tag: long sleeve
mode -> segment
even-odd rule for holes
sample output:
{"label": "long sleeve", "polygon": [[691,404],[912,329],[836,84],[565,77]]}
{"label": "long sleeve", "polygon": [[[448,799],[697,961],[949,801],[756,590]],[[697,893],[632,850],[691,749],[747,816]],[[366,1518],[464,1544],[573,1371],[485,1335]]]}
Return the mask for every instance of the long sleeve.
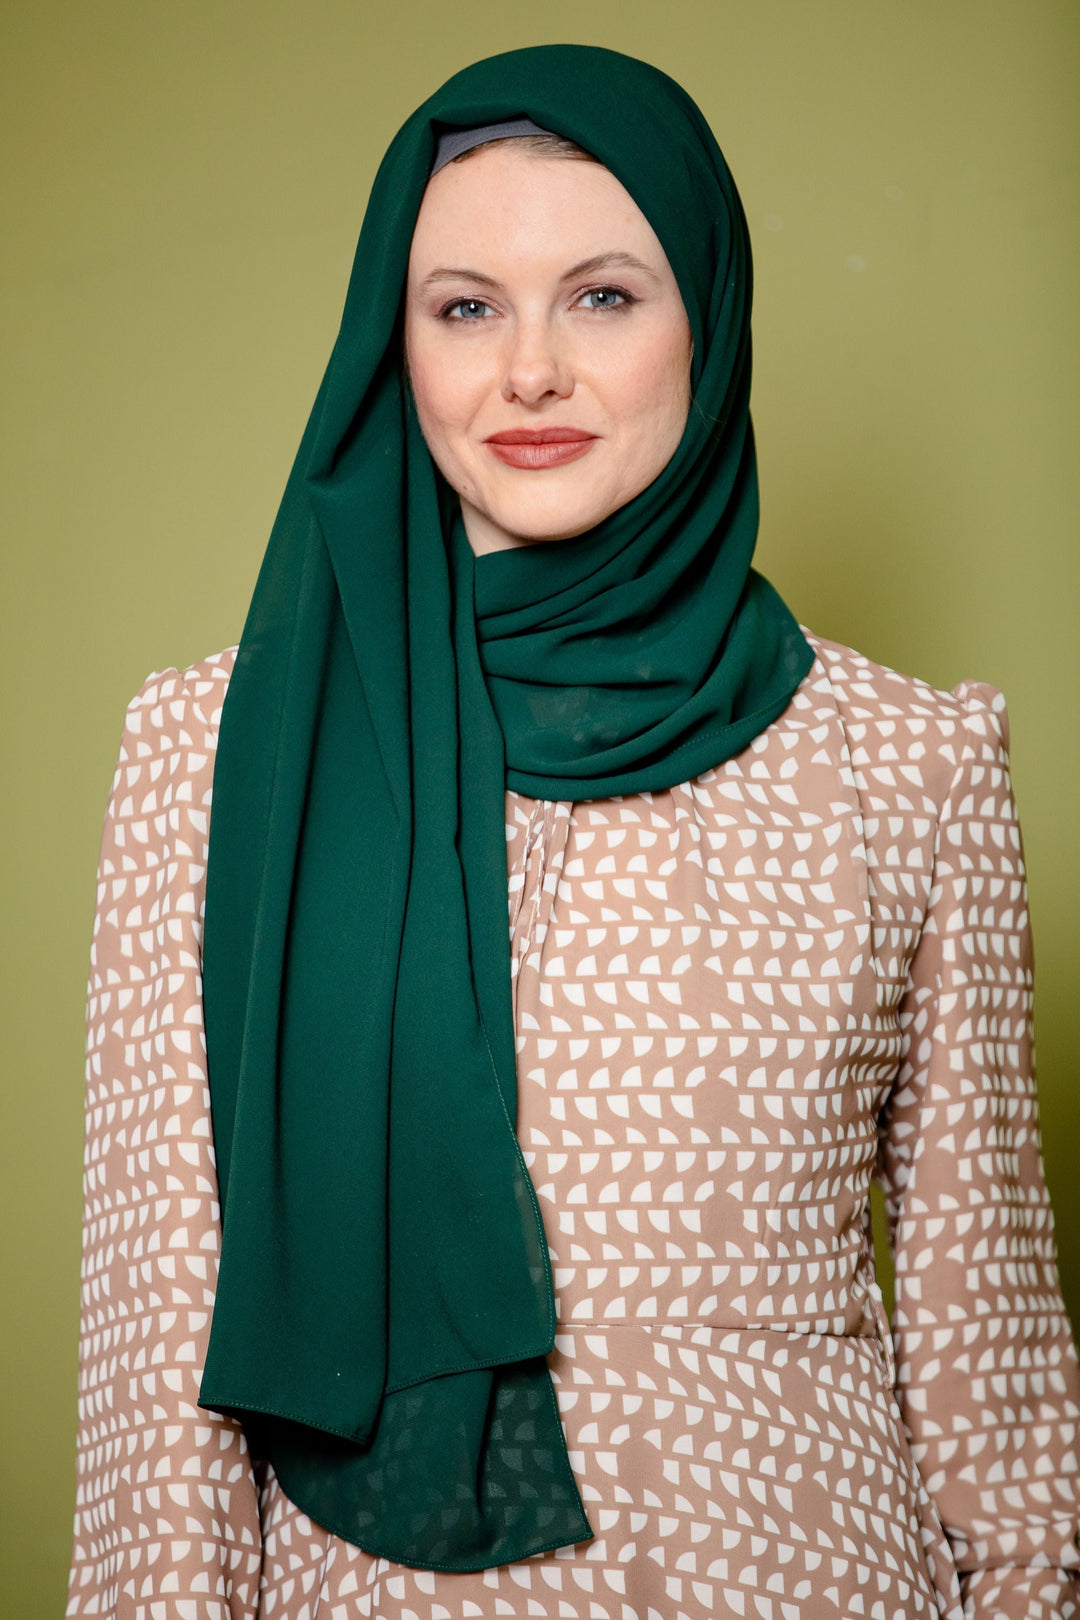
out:
{"label": "long sleeve", "polygon": [[883,1185],[895,1260],[897,1396],[913,1450],[956,1557],[968,1620],[1051,1620],[1080,1610],[1080,1470],[1078,1466],[1080,1391],[1076,1352],[1060,1290],[1053,1219],[1043,1172],[1032,1044],[1032,959],[1022,847],[1009,775],[1007,722],[1000,693],[980,683],[965,682],[953,694],[961,701],[952,780],[939,820],[928,910],[901,1007],[902,1066],[880,1121],[879,1175]]}
{"label": "long sleeve", "polygon": [[103,833],[88,996],[84,1239],[77,1504],[68,1615],[125,1620],[251,1620],[256,1613],[262,1554],[255,1480],[240,1426],[197,1408],[198,1385],[213,1298],[219,1227],[201,1013],[200,952],[202,897],[216,721],[228,671],[213,659],[187,682],[173,670],[150,678],[130,704]]}

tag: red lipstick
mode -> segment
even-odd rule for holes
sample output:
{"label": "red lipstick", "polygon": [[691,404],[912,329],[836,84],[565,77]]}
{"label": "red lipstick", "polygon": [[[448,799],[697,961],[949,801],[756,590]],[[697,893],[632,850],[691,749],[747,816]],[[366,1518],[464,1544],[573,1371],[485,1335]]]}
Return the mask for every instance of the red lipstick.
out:
{"label": "red lipstick", "polygon": [[537,470],[565,465],[585,455],[598,436],[570,426],[539,429],[525,429],[507,430],[491,435],[484,441],[500,461],[515,468]]}

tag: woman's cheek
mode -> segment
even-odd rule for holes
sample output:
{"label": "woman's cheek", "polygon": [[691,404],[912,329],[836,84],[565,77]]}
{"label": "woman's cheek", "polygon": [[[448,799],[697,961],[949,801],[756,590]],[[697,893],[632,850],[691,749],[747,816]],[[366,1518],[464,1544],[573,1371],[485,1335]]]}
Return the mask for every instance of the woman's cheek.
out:
{"label": "woman's cheek", "polygon": [[492,388],[490,362],[470,345],[471,352],[462,346],[446,354],[441,360],[437,372],[438,383],[432,392],[432,405],[446,431],[465,431]]}
{"label": "woman's cheek", "polygon": [[672,447],[678,442],[684,430],[691,403],[690,374],[690,354],[688,345],[684,350],[673,355],[669,346],[657,358],[648,396],[654,402],[658,428],[664,438],[672,441]]}
{"label": "woman's cheek", "polygon": [[439,426],[437,451],[433,450],[434,457],[445,479],[458,495],[474,502],[479,499],[479,481],[477,477],[476,454],[465,427],[456,421],[444,421]]}

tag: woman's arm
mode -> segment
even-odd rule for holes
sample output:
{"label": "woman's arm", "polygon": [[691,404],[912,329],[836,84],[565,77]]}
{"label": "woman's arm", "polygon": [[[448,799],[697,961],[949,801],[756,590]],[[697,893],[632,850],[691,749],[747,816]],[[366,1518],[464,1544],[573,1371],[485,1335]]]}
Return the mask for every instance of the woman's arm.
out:
{"label": "woman's arm", "polygon": [[1032,959],[1022,847],[1008,770],[1008,728],[1000,693],[967,681],[955,690],[964,710],[957,728],[955,775],[939,821],[929,908],[901,1010],[904,1050],[898,1079],[881,1120],[879,1174],[884,1185],[896,1270],[897,1396],[914,1452],[956,1556],[969,1620],[1031,1620],[1072,1615],[1080,1605],[1080,1470],[1078,1460],[1080,1389],[1076,1354],[1059,1287],[1053,1221],[1042,1164],[1031,1038]]}
{"label": "woman's arm", "polygon": [[88,996],[84,1239],[77,1506],[68,1615],[120,1620],[165,1613],[193,1620],[252,1620],[257,1613],[261,1547],[256,1487],[241,1428],[196,1406],[215,1283],[219,1222],[202,1027],[200,957],[202,902],[216,727],[231,659],[225,654],[182,676],[172,670],[150,677],[129,706],[102,842]]}

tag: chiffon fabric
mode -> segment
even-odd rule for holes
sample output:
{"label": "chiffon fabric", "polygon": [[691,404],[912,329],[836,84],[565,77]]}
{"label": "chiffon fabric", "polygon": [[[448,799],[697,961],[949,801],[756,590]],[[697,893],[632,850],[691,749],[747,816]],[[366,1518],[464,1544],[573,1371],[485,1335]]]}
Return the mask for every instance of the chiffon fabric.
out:
{"label": "chiffon fabric", "polygon": [[[580,800],[669,787],[740,752],[785,709],[813,658],[795,620],[751,562],[757,530],[757,481],[749,415],[751,270],[745,219],[724,160],[698,108],[665,74],[615,52],[557,45],[496,56],[455,76],[408,120],[384,158],[365,217],[339,337],[292,472],[255,592],[220,724],[208,862],[203,966],[210,1090],[223,1215],[220,1274],[200,1399],[205,1408],[240,1416],[292,1499],[339,1536],[404,1564],[458,1571],[497,1565],[592,1535],[565,1447],[548,1366],[557,1320],[546,1230],[515,1132],[517,1076],[505,907],[504,791]],[[671,463],[638,498],[577,539],[475,558],[423,442],[401,371],[400,308],[412,231],[440,133],[523,117],[575,141],[609,165],[652,222],[675,272],[693,333],[693,409]]]}

